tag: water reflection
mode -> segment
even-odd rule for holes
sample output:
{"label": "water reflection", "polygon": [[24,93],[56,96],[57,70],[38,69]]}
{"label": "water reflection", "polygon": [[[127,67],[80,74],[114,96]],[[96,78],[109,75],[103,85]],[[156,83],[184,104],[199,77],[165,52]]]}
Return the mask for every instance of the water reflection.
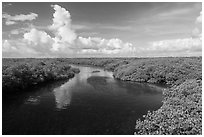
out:
{"label": "water reflection", "polygon": [[[108,71],[104,71],[103,69],[95,67],[96,68],[92,67],[94,68],[90,67],[83,67],[75,65],[72,65],[72,67],[75,67],[80,69],[80,74],[77,76],[76,76],[78,80],[79,81],[83,83],[84,81],[85,83],[87,79],[92,76],[105,76],[111,78],[113,78],[112,72]],[[96,73],[94,73],[92,72],[95,71],[100,71]]]}
{"label": "water reflection", "polygon": [[[59,87],[55,88],[53,91],[55,98],[56,108],[60,110],[63,109],[67,109],[69,105],[70,106],[72,98],[72,93],[74,90],[75,92],[77,88],[80,89],[82,87],[83,90],[86,86],[86,89],[89,89],[90,87],[89,83],[87,83],[87,79],[88,79],[93,76],[105,76],[113,79],[112,72],[104,71],[101,69],[97,69],[98,72],[97,73],[93,73],[96,69],[97,68],[84,67],[80,67],[80,74],[76,74],[76,76],[72,79],[71,79],[67,82]],[[76,67],[78,66],[74,66],[72,67]],[[102,84],[101,82],[98,83]],[[77,86],[74,85],[78,84],[77,85]]]}
{"label": "water reflection", "polygon": [[59,109],[65,109],[70,105],[72,97],[72,88],[75,84],[75,83],[74,79],[71,79],[70,81],[64,84],[59,87],[54,89],[53,91],[55,98],[56,104],[56,108]]}
{"label": "water reflection", "polygon": [[137,96],[142,95],[154,95],[161,94],[162,90],[162,88],[153,85],[141,83],[125,81],[121,81],[113,79],[108,77],[102,76],[92,76],[87,79],[88,84],[90,84],[96,91],[104,93],[103,92],[114,94],[129,94]]}

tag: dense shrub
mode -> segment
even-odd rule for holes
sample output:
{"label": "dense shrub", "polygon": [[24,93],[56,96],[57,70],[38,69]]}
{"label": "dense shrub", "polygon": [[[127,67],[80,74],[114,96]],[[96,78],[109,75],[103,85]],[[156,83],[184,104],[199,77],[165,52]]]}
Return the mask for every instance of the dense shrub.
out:
{"label": "dense shrub", "polygon": [[201,79],[202,75],[202,66],[201,59],[199,58],[157,58],[153,59],[143,59],[136,61],[134,61],[126,65],[122,65],[118,67],[114,70],[114,77],[120,79],[124,80],[128,80],[140,82],[159,83],[163,83],[171,85],[178,85],[182,83],[187,79]]}
{"label": "dense shrub", "polygon": [[174,134],[178,135],[185,134],[189,135],[192,134],[201,134],[202,128],[202,81],[193,79],[194,80],[188,80],[178,86],[175,86],[171,88],[164,91],[164,98],[162,107],[159,110],[151,112],[148,112],[148,114],[144,116],[144,120],[143,121],[139,120],[137,120],[136,125],[136,129],[135,134],[168,134],[172,135]]}
{"label": "dense shrub", "polygon": [[35,59],[24,59],[20,60],[10,59],[3,59],[2,76],[2,85],[3,91],[19,90],[24,89],[30,86],[49,81],[63,79],[68,79],[74,77],[74,73],[79,73],[79,69],[73,68],[65,63],[60,63],[55,60],[52,60],[52,61],[44,59],[44,61]]}

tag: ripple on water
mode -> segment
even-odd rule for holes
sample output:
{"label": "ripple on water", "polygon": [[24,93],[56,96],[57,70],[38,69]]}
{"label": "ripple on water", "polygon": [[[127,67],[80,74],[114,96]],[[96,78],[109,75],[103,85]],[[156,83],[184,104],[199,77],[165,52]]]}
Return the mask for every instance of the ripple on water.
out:
{"label": "ripple on water", "polygon": [[25,100],[25,104],[37,105],[40,104],[40,100],[39,96],[35,97],[31,96],[29,98]]}

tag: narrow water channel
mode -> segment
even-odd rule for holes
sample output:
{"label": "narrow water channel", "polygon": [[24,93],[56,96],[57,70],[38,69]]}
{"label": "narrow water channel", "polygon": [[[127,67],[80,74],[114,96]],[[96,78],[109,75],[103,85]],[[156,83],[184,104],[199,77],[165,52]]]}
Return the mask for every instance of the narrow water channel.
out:
{"label": "narrow water channel", "polygon": [[121,81],[114,79],[111,72],[99,68],[79,66],[74,66],[80,68],[80,73],[75,75],[75,77],[65,82],[54,82],[38,88],[32,89],[30,91],[14,97],[3,97],[2,124],[3,134],[68,134],[78,135],[81,134],[85,135],[96,134],[94,135],[113,134],[126,134],[126,135],[134,133],[135,121],[140,118],[150,110],[150,111],[158,109],[162,104],[162,87],[146,84],[125,81]]}

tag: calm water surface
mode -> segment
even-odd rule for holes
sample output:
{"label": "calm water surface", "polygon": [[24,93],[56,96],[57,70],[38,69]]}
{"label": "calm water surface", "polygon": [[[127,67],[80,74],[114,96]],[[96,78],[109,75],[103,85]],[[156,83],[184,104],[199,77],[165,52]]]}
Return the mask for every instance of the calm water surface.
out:
{"label": "calm water surface", "polygon": [[3,134],[76,134],[74,135],[82,134],[86,135],[93,134],[133,134],[136,120],[146,114],[148,110],[157,110],[162,104],[162,88],[158,86],[138,83],[121,81],[114,79],[111,72],[96,68],[91,67],[77,66],[80,70],[80,73],[68,81],[54,82],[34,89],[30,89],[30,91],[19,95],[11,96],[3,96],[3,110],[2,114]]}

